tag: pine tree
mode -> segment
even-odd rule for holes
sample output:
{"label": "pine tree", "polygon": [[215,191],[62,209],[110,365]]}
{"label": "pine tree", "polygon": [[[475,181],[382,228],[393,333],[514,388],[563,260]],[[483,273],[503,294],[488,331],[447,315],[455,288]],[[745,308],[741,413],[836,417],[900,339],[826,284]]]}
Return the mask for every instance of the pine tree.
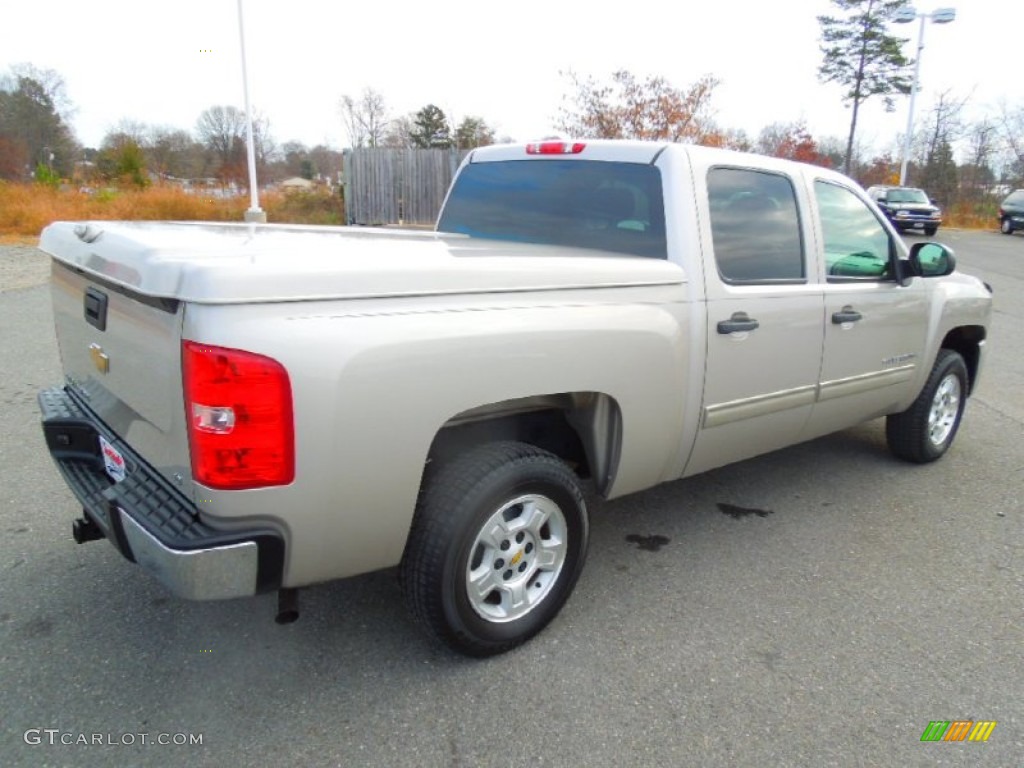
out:
{"label": "pine tree", "polygon": [[892,109],[892,96],[910,94],[912,80],[907,74],[909,62],[901,50],[906,39],[886,34],[886,24],[897,10],[909,5],[909,0],[831,0],[832,4],[844,13],[842,17],[819,16],[818,20],[822,30],[822,51],[824,59],[819,68],[819,78],[824,82],[835,82],[844,88],[843,100],[852,107],[851,123],[843,165],[843,172],[849,174],[860,105],[869,98],[878,95],[886,97],[886,107]]}
{"label": "pine tree", "polygon": [[447,148],[452,146],[451,129],[445,114],[437,105],[429,104],[417,112],[413,119],[414,126],[410,137],[415,147],[424,148]]}

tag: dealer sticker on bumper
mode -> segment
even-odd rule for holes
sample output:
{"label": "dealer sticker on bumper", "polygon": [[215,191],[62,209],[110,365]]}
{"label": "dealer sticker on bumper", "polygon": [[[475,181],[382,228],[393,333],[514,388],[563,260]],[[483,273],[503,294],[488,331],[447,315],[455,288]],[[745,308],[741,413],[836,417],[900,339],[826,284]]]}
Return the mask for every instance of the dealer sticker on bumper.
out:
{"label": "dealer sticker on bumper", "polygon": [[112,444],[101,435],[99,435],[99,443],[105,469],[109,477],[116,482],[120,482],[124,480],[126,475],[126,466],[124,457],[121,454]]}

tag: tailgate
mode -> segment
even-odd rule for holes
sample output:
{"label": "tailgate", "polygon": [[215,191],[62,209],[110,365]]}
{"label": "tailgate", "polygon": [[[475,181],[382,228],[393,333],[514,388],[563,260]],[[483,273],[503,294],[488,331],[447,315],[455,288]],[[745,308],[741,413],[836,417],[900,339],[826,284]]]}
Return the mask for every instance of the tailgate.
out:
{"label": "tailgate", "polygon": [[159,472],[180,487],[190,475],[183,407],[180,340],[184,302],[139,294],[112,281],[54,259],[52,270],[52,288],[55,325],[66,384],[111,431],[119,436]]}

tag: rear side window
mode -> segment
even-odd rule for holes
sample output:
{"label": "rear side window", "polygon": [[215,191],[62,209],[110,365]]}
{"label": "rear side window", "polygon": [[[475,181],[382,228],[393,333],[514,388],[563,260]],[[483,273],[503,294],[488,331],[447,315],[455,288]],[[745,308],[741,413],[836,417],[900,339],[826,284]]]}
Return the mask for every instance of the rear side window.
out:
{"label": "rear side window", "polygon": [[438,231],[501,240],[605,250],[627,255],[667,259],[661,173],[656,167],[646,164],[575,160],[532,160],[473,163],[464,166],[455,182],[438,223]]}
{"label": "rear side window", "polygon": [[803,281],[806,275],[797,204],[793,187],[788,178],[778,174],[737,168],[713,168],[708,175],[710,217],[715,257],[720,276],[727,282],[741,283],[754,282]]}

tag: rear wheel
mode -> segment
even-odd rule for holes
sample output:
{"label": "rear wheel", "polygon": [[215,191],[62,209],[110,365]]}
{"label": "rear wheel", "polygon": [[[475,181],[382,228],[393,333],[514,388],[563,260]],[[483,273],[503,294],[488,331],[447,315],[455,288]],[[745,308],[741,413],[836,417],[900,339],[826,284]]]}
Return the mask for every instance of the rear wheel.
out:
{"label": "rear wheel", "polygon": [[1000,229],[1001,232],[1008,235],[1013,233],[1014,229],[1012,221],[1009,217],[1006,217],[1001,220]]}
{"label": "rear wheel", "polygon": [[941,349],[927,382],[915,402],[904,412],[888,416],[886,423],[886,438],[891,451],[900,458],[917,463],[927,463],[940,458],[953,442],[960,423],[967,396],[968,374],[963,358],[956,352],[946,349]]}
{"label": "rear wheel", "polygon": [[571,593],[584,563],[588,537],[588,520],[582,493],[574,473],[557,456],[524,443],[503,442],[484,445],[451,461],[425,481],[399,572],[407,603],[415,619],[453,649],[472,656],[486,656],[504,652],[532,637],[555,617]]}

